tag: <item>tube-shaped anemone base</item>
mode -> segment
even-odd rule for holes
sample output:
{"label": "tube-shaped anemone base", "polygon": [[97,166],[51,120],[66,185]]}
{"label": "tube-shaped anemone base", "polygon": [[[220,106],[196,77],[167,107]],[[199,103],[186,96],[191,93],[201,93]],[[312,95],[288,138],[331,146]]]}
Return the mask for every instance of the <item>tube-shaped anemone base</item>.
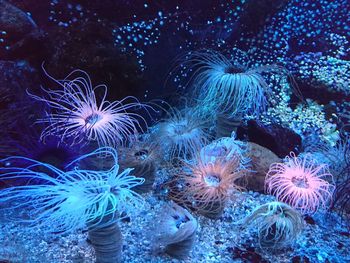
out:
{"label": "tube-shaped anemone base", "polygon": [[189,236],[185,238],[184,236],[184,240],[180,241],[176,243],[170,244],[165,248],[165,253],[169,254],[168,255],[177,259],[185,259],[189,255],[192,248],[196,239],[196,233],[194,232]]}
{"label": "tube-shaped anemone base", "polygon": [[89,230],[88,235],[92,245],[94,247],[96,258],[96,263],[118,263],[122,261],[121,258],[122,258],[121,254],[122,248],[122,235],[119,227],[116,222],[105,227]]}
{"label": "tube-shaped anemone base", "polygon": [[182,260],[186,259],[188,257],[196,239],[196,233],[198,226],[197,220],[185,209],[173,202],[170,202],[165,206],[160,214],[158,219],[155,225],[156,226],[154,234],[154,248],[153,248],[155,252],[163,252],[175,258]]}
{"label": "tube-shaped anemone base", "polygon": [[223,213],[225,206],[225,202],[215,201],[217,202],[210,202],[201,208],[198,212],[199,213],[204,216],[211,219],[215,220],[220,218]]}

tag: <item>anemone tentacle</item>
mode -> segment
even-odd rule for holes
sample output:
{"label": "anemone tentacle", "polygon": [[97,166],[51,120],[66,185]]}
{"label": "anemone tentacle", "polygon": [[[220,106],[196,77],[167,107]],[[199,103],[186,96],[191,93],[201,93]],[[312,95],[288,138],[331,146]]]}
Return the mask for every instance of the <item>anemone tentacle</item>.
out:
{"label": "anemone tentacle", "polygon": [[227,114],[232,117],[247,113],[258,114],[266,109],[267,101],[265,96],[271,94],[270,90],[261,73],[276,67],[263,67],[248,69],[244,66],[229,60],[221,53],[211,50],[205,50],[191,53],[187,62],[193,70],[192,81],[195,87],[196,93],[203,106],[218,113]]}
{"label": "anemone tentacle", "polygon": [[[146,121],[141,115],[128,111],[134,109],[141,108],[145,109],[147,106],[139,102],[135,97],[129,96],[119,101],[111,102],[107,101],[107,85],[99,85],[93,88],[89,75],[85,72],[81,70],[75,70],[62,80],[57,80],[44,72],[62,88],[58,90],[49,90],[42,88],[47,97],[41,97],[28,92],[31,97],[35,99],[46,103],[49,107],[50,112],[43,118],[38,120],[38,123],[49,124],[42,132],[41,139],[44,140],[52,134],[61,136],[62,141],[68,138],[74,138],[74,143],[80,143],[84,141],[97,141],[100,146],[115,146],[122,143],[129,136],[135,134],[143,128],[139,121],[146,123]],[[102,95],[101,101],[97,99],[97,93],[101,91]],[[74,74],[82,75],[73,79]]]}
{"label": "anemone tentacle", "polygon": [[[100,148],[93,152],[82,156],[68,165],[71,166],[71,171],[65,172],[51,165],[23,157],[8,157],[1,162],[11,162],[17,159],[24,159],[30,164],[27,168],[13,167],[5,167],[0,169],[1,172],[0,181],[27,179],[29,184],[20,186],[14,186],[0,190],[0,202],[6,204],[10,204],[7,209],[14,209],[18,208],[26,210],[30,207],[29,218],[17,218],[18,222],[27,223],[32,227],[38,227],[49,230],[51,232],[60,232],[67,233],[87,226],[90,228],[99,228],[112,223],[119,219],[115,212],[129,211],[142,205],[142,197],[130,188],[142,184],[144,179],[128,175],[132,169],[126,169],[119,174],[118,156],[117,151],[112,148],[106,147]],[[78,162],[91,156],[101,156],[111,155],[115,162],[111,168],[102,171],[98,171],[78,169]],[[36,168],[41,168],[56,175],[55,178],[49,175],[45,172],[38,172]],[[41,182],[38,184],[30,184],[33,179],[37,179]]]}
{"label": "anemone tentacle", "polygon": [[330,174],[327,166],[323,164],[317,164],[311,157],[311,155],[306,155],[302,157],[296,157],[294,153],[291,153],[286,159],[285,163],[275,163],[271,165],[266,177],[265,184],[267,192],[276,196],[279,201],[284,202],[299,210],[303,213],[314,213],[321,207],[326,208],[328,203],[332,199],[332,195],[334,190],[334,185],[330,184],[333,182],[333,176]]}

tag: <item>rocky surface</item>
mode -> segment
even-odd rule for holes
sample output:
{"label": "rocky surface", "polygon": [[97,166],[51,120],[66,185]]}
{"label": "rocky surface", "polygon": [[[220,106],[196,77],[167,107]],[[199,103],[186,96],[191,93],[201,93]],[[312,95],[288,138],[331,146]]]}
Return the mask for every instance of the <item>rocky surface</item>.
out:
{"label": "rocky surface", "polygon": [[262,193],[264,193],[264,185],[266,174],[269,170],[270,164],[279,162],[282,160],[278,156],[268,149],[257,144],[251,142],[247,142],[248,146],[247,156],[251,161],[252,166],[251,169],[252,171],[247,178],[247,182],[246,189]]}
{"label": "rocky surface", "polygon": [[[299,237],[294,247],[281,250],[260,249],[257,244],[257,239],[255,231],[247,226],[241,226],[240,221],[256,207],[272,200],[273,197],[253,192],[244,192],[237,195],[230,201],[223,214],[218,220],[212,220],[201,216],[195,215],[200,226],[197,233],[197,240],[188,259],[182,261],[171,258],[165,255],[155,255],[152,249],[153,222],[161,209],[164,202],[151,195],[145,195],[145,204],[141,211],[136,217],[128,218],[119,223],[124,237],[123,246],[123,262],[148,262],[154,263],[171,262],[175,263],[186,262],[200,263],[215,262],[225,263],[232,262],[277,262],[281,263],[298,262],[328,262],[341,263],[350,261],[349,253],[350,241],[348,232],[340,226],[335,224],[339,218],[335,215],[328,219],[322,211],[312,217],[312,220],[308,219],[304,231]],[[6,223],[1,217],[0,230],[0,237],[2,244],[0,251],[0,261],[18,262],[63,263],[83,262],[90,263],[95,261],[94,251],[87,241],[87,233],[81,231],[64,236],[43,234],[39,230],[26,228],[15,223]]]}
{"label": "rocky surface", "polygon": [[255,143],[267,148],[277,155],[278,157],[283,158],[288,155],[292,151],[298,153],[301,148],[302,140],[300,136],[292,130],[284,127],[278,124],[264,124],[260,122],[254,120],[250,120],[247,124],[239,127],[237,131],[237,138],[241,140],[247,140]]}

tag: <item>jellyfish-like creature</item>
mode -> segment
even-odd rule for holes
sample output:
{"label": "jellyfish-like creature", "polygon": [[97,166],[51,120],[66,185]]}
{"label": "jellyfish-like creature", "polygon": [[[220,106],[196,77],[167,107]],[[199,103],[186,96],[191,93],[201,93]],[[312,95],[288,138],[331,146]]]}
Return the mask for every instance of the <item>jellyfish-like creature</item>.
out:
{"label": "jellyfish-like creature", "polygon": [[269,69],[267,67],[263,67],[251,69],[247,69],[242,65],[232,62],[220,53],[212,50],[192,52],[189,57],[188,62],[194,73],[192,77],[192,81],[196,88],[196,92],[201,103],[209,112],[215,112],[219,114],[225,114],[231,117],[236,117],[246,113],[258,114],[266,108],[267,101],[265,96],[270,93],[268,86],[261,73]]}
{"label": "jellyfish-like creature", "polygon": [[[50,232],[56,232],[67,233],[81,228],[88,227],[91,229],[100,228],[106,225],[111,224],[118,219],[116,212],[129,211],[142,204],[142,198],[135,192],[130,189],[143,183],[144,179],[128,175],[132,169],[126,169],[119,174],[119,166],[117,162],[117,151],[111,148],[106,147],[100,148],[73,161],[68,165],[74,167],[70,171],[65,172],[51,165],[23,157],[10,157],[1,161],[4,163],[16,163],[18,159],[24,159],[29,165],[25,168],[8,166],[0,169],[1,174],[0,181],[21,180],[26,179],[28,183],[24,185],[5,188],[0,191],[0,200],[2,204],[7,204],[8,209],[22,209],[29,212],[28,218],[17,218],[20,223],[27,223],[31,226],[46,230]],[[115,161],[114,165],[110,169],[101,171],[83,170],[78,168],[80,161],[95,156],[97,159],[100,154],[107,155],[111,155]],[[33,182],[41,182],[37,184],[33,184]]]}
{"label": "jellyfish-like creature", "polygon": [[[45,72],[48,76],[61,87],[57,90],[49,90],[43,89],[47,96],[46,98],[31,94],[28,94],[35,99],[46,103],[49,107],[49,112],[46,117],[38,120],[38,123],[42,123],[47,124],[41,135],[42,140],[51,135],[57,135],[61,137],[62,141],[68,138],[74,138],[73,143],[78,143],[90,141],[97,141],[100,146],[109,146],[113,147],[120,144],[131,135],[136,134],[141,128],[140,121],[146,123],[145,119],[137,113],[131,111],[135,109],[141,108],[145,109],[145,105],[140,103],[136,98],[129,96],[119,101],[109,102],[107,99],[107,85],[99,85],[93,88],[89,75],[85,72],[81,70],[75,70],[62,80],[56,80]],[[100,91],[102,96],[100,101],[97,96]]]}

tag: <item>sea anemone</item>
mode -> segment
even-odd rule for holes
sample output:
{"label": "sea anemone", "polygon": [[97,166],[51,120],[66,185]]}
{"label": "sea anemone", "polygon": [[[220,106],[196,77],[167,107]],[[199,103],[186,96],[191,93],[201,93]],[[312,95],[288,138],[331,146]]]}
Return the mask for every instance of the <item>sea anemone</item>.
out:
{"label": "sea anemone", "polygon": [[170,159],[171,160],[176,157],[189,158],[193,157],[195,153],[207,143],[210,137],[208,130],[208,121],[200,116],[200,111],[196,108],[186,108],[179,110],[175,108],[171,108],[168,112],[168,117],[153,127],[151,134],[153,140],[158,144],[166,159]]}
{"label": "sea anemone", "polygon": [[267,102],[265,94],[270,93],[268,86],[261,73],[269,69],[269,67],[264,67],[249,69],[235,62],[232,62],[220,53],[212,50],[192,52],[189,56],[188,63],[194,73],[192,79],[199,97],[199,100],[208,111],[222,114],[226,114],[230,117],[238,116],[247,113],[257,114],[265,109]]}
{"label": "sea anemone", "polygon": [[[63,141],[68,138],[73,138],[73,143],[79,143],[85,141],[97,141],[100,146],[115,146],[122,143],[129,136],[137,133],[141,127],[139,121],[145,122],[144,118],[138,114],[128,111],[133,109],[146,107],[133,97],[127,97],[119,101],[110,102],[106,100],[107,92],[107,86],[101,84],[93,88],[89,75],[85,72],[81,70],[75,70],[62,80],[57,80],[45,73],[62,88],[58,90],[43,90],[49,98],[44,98],[31,94],[29,95],[37,100],[47,103],[50,113],[44,118],[38,120],[38,123],[44,123],[49,125],[43,131],[40,138],[44,140],[51,135],[57,135],[61,137]],[[103,98],[99,101],[96,94],[101,90]],[[72,77],[78,74],[75,78]]]}
{"label": "sea anemone", "polygon": [[[27,184],[5,188],[0,191],[0,201],[10,210],[19,209],[26,215],[15,219],[21,223],[28,223],[31,228],[38,227],[43,231],[61,233],[66,233],[87,227],[89,231],[89,237],[94,248],[97,262],[121,262],[122,237],[117,222],[121,217],[117,212],[132,212],[142,204],[142,198],[130,189],[143,183],[143,179],[128,175],[132,169],[126,169],[120,174],[116,150],[109,148],[100,148],[93,152],[82,156],[67,166],[72,166],[72,170],[65,172],[51,165],[23,157],[10,157],[1,161],[15,163],[20,159],[29,163],[28,168],[14,167],[0,168],[1,175],[0,181],[17,180],[27,179]],[[115,161],[114,165],[108,170],[98,171],[77,169],[79,162],[93,156],[98,157],[111,155]],[[43,170],[49,173],[41,172],[37,170]],[[35,185],[37,181],[41,183]]]}
{"label": "sea anemone", "polygon": [[218,218],[221,214],[228,200],[232,195],[234,193],[242,189],[236,183],[236,181],[245,175],[245,170],[241,169],[240,164],[240,160],[238,156],[234,156],[230,159],[219,158],[212,162],[204,162],[199,155],[195,161],[183,161],[184,165],[180,173],[176,175],[175,183],[170,183],[170,190],[169,194],[170,198],[179,203],[194,209],[199,213],[214,219]]}
{"label": "sea anemone", "polygon": [[[101,227],[101,220],[107,216],[111,215],[111,218],[103,224],[108,224],[116,221],[117,217],[113,214],[117,211],[121,212],[140,205],[141,201],[141,197],[130,188],[142,184],[144,179],[128,175],[132,169],[126,169],[122,173],[118,173],[119,168],[117,156],[117,152],[111,148],[100,148],[95,151],[85,155],[73,161],[69,166],[73,167],[71,171],[65,172],[51,165],[23,157],[10,157],[2,160],[2,163],[16,163],[17,159],[22,159],[30,164],[27,168],[15,167],[5,167],[0,169],[2,174],[0,178],[1,181],[26,179],[29,183],[25,185],[6,188],[0,191],[0,197],[1,203],[14,204],[8,209],[25,209],[30,208],[29,219],[19,219],[20,222],[27,223],[34,227],[39,227],[42,229],[46,229],[51,232],[61,232],[65,233],[89,226],[89,228]],[[115,161],[114,165],[108,170],[103,171],[81,170],[74,167],[78,165],[81,160],[99,154],[112,155]],[[37,171],[37,168],[50,171],[50,176],[46,173]],[[39,184],[29,184],[36,179],[42,183]],[[55,178],[52,177],[51,174],[55,174]]]}
{"label": "sea anemone", "polygon": [[185,209],[181,207],[173,202],[170,202],[164,206],[156,222],[154,231],[152,231],[154,236],[154,240],[153,249],[156,252],[164,252],[173,257],[180,259],[185,259],[189,254],[192,248],[195,241],[196,235],[196,231],[198,227],[197,220]]}
{"label": "sea anemone", "polygon": [[230,137],[223,137],[219,139],[213,141],[209,144],[205,146],[200,150],[200,154],[202,162],[207,162],[205,163],[213,162],[217,159],[223,159],[228,161],[236,156],[240,159],[240,165],[241,169],[245,169],[249,166],[250,160],[247,156],[248,149],[247,144],[236,139],[236,134],[233,132]]}
{"label": "sea anemone", "polygon": [[253,213],[243,220],[243,226],[256,229],[258,236],[260,247],[282,248],[293,244],[303,229],[304,223],[300,213],[288,205],[280,202],[270,202],[259,207],[252,212]]}
{"label": "sea anemone", "polygon": [[330,145],[329,143],[323,142],[315,143],[311,145],[306,147],[305,152],[312,155],[316,162],[322,164],[327,164],[334,178],[335,184],[337,185],[343,182],[347,177],[343,175],[347,175],[348,167],[350,164],[350,139],[346,135],[345,137],[337,141],[336,145]]}
{"label": "sea anemone", "polygon": [[276,196],[279,201],[284,202],[299,210],[304,214],[316,212],[320,207],[325,208],[332,197],[334,186],[325,179],[333,181],[333,177],[329,172],[327,165],[317,164],[314,159],[311,158],[311,155],[306,155],[302,157],[296,157],[292,151],[289,157],[287,155],[285,163],[275,163],[271,165],[266,177],[265,186],[268,193]]}
{"label": "sea anemone", "polygon": [[146,180],[143,184],[134,188],[134,191],[139,192],[146,192],[152,189],[159,160],[160,159],[159,146],[153,143],[146,139],[141,139],[136,141],[131,142],[127,147],[120,147],[118,151],[119,153],[120,159],[119,163],[122,168],[133,168],[131,175],[138,177],[142,177]]}

